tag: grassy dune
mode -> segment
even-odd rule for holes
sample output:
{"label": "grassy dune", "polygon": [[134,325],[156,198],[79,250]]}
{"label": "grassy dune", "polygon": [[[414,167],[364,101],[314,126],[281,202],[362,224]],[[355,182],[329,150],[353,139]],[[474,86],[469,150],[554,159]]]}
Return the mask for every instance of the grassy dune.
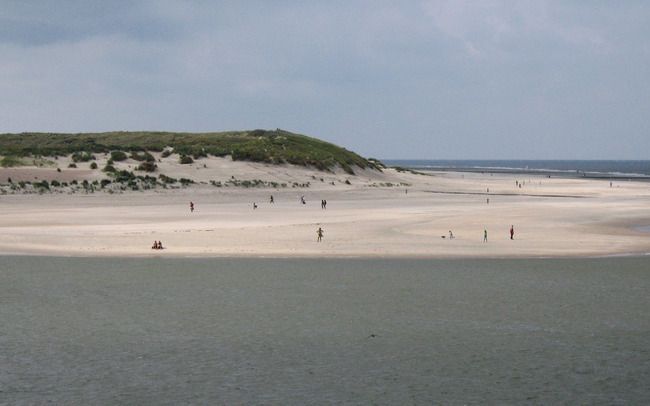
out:
{"label": "grassy dune", "polygon": [[116,132],[94,133],[36,133],[0,134],[0,154],[10,163],[15,163],[14,157],[37,156],[60,156],[78,153],[101,153],[113,151],[162,151],[169,147],[178,155],[198,158],[209,155],[218,156],[230,155],[233,160],[273,163],[288,163],[304,166],[312,166],[322,170],[328,170],[338,166],[352,174],[354,165],[361,168],[378,168],[377,164],[339,146],[314,138],[278,129],[276,130],[263,130],[199,133],[153,132]]}

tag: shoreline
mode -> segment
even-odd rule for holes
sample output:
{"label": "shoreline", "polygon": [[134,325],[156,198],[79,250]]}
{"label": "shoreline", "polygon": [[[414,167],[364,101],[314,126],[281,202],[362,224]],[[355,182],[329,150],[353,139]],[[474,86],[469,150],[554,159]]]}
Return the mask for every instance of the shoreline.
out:
{"label": "shoreline", "polygon": [[[492,175],[449,172],[425,176],[391,169],[350,177],[351,182],[314,182],[317,172],[252,164],[229,163],[228,172],[218,172],[223,177],[229,174],[241,179],[251,178],[251,171],[275,180],[283,176],[302,183],[311,178],[313,184],[307,188],[216,188],[209,185],[198,185],[183,189],[136,191],[114,194],[105,193],[49,194],[16,194],[0,196],[0,255],[73,257],[146,258],[360,258],[364,259],[411,258],[431,259],[592,258],[619,256],[646,256],[650,251],[650,232],[644,232],[649,223],[650,190],[645,182],[625,182],[609,188],[609,182],[587,179],[528,177],[523,187],[515,186],[517,177],[509,175]],[[153,240],[161,241],[166,250],[154,252],[150,249]],[[317,243],[315,231],[321,226],[325,232],[323,243]],[[515,227],[515,240],[509,240],[508,231],[511,224]],[[489,243],[482,243],[483,229],[489,230]],[[188,205],[191,200],[196,204],[196,212],[190,212]],[[320,207],[319,200],[328,200],[327,209]],[[268,201],[270,194],[276,198],[273,204]],[[452,229],[455,239],[446,238]],[[300,204],[300,197],[305,195],[306,203]]]}

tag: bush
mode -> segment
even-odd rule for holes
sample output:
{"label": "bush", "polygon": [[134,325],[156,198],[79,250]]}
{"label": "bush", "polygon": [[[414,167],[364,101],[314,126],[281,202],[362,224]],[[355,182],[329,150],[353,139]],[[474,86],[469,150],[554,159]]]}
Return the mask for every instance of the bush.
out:
{"label": "bush", "polygon": [[91,160],[96,160],[95,156],[90,153],[86,152],[76,152],[72,154],[72,160],[75,162],[87,162]]}
{"label": "bush", "polygon": [[167,176],[163,174],[160,174],[159,177],[160,181],[166,184],[176,183],[177,181],[177,179]]}
{"label": "bush", "polygon": [[157,165],[155,163],[146,161],[144,162],[143,162],[135,169],[137,170],[149,172],[152,172],[156,170],[157,169]]}
{"label": "bush", "polygon": [[102,179],[100,184],[103,189],[105,187],[111,183],[111,180],[107,179]]}
{"label": "bush", "polygon": [[128,158],[125,152],[121,151],[111,151],[110,155],[110,159],[113,161],[123,161],[127,159]]}
{"label": "bush", "polygon": [[116,168],[112,165],[111,164],[107,164],[103,169],[103,171],[108,173],[112,173],[116,172]]}
{"label": "bush", "polygon": [[145,151],[146,152],[134,152],[131,154],[131,158],[137,161],[151,162],[155,162],[155,158],[149,153]]}
{"label": "bush", "polygon": [[59,182],[56,180],[52,180],[50,184],[51,184],[52,187],[57,187],[61,186],[60,182]]}
{"label": "bush", "polygon": [[90,165],[90,169],[94,170],[98,168],[98,166],[96,162],[92,162]]}
{"label": "bush", "polygon": [[199,150],[201,151],[196,151],[192,154],[194,159],[199,159],[205,157],[207,157],[207,154],[205,150]]}
{"label": "bush", "polygon": [[169,157],[172,153],[172,151],[170,150],[165,150],[163,151],[161,156],[164,158],[165,158]]}
{"label": "bush", "polygon": [[180,182],[183,186],[187,186],[187,185],[195,183],[193,180],[185,178],[181,178],[180,181]]}
{"label": "bush", "polygon": [[0,166],[5,167],[10,167],[19,166],[21,165],[21,161],[18,157],[12,156],[4,156],[0,162]]}
{"label": "bush", "polygon": [[33,185],[36,188],[45,189],[49,190],[50,189],[49,184],[47,180],[44,180],[40,182],[34,182]]}
{"label": "bush", "polygon": [[180,164],[191,164],[195,161],[192,158],[192,157],[186,155],[182,155],[179,160]]}
{"label": "bush", "polygon": [[136,177],[132,172],[126,170],[122,170],[114,174],[115,178],[115,182],[121,183],[130,182],[134,181]]}
{"label": "bush", "polygon": [[70,163],[68,166],[68,168],[77,168],[77,165],[74,163]]}

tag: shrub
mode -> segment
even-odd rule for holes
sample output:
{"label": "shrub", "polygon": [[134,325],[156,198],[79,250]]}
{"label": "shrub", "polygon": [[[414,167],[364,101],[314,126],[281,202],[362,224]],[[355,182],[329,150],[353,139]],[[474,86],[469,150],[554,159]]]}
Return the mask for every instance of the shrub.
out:
{"label": "shrub", "polygon": [[47,180],[45,180],[38,182],[34,182],[33,185],[36,188],[45,189],[49,190],[50,189],[49,184]]}
{"label": "shrub", "polygon": [[146,152],[134,152],[131,154],[131,158],[137,161],[151,162],[155,162],[155,158],[149,153],[145,151]]}
{"label": "shrub", "polygon": [[105,187],[111,183],[111,180],[107,179],[102,179],[100,184],[103,189]]}
{"label": "shrub", "polygon": [[122,170],[118,172],[115,172],[114,177],[115,175],[115,182],[122,183],[129,182],[129,183],[135,180],[136,176],[131,172],[126,170]]}
{"label": "shrub", "polygon": [[50,184],[52,185],[50,186],[57,187],[61,186],[60,182],[59,182],[56,180],[52,180]]}
{"label": "shrub", "polygon": [[12,156],[4,156],[0,162],[0,166],[5,167],[12,167],[21,165],[21,161],[19,158]]}
{"label": "shrub", "polygon": [[95,156],[90,153],[86,152],[76,152],[72,154],[72,160],[75,162],[87,162],[91,160],[96,160]]}
{"label": "shrub", "polygon": [[125,152],[121,151],[117,150],[119,151],[111,151],[110,154],[110,160],[115,161],[123,161],[127,159],[128,158]]}
{"label": "shrub", "polygon": [[187,185],[195,183],[193,180],[185,178],[181,178],[179,181],[183,186],[187,186]]}
{"label": "shrub", "polygon": [[169,157],[172,153],[172,151],[170,150],[165,150],[163,151],[161,156],[164,158],[165,158]]}
{"label": "shrub", "polygon": [[98,166],[96,162],[92,162],[90,165],[90,169],[93,169],[94,170],[98,168]]}
{"label": "shrub", "polygon": [[68,168],[77,168],[77,165],[74,163],[70,163],[68,166]]}
{"label": "shrub", "polygon": [[201,150],[199,151],[195,151],[193,154],[193,158],[195,159],[199,159],[205,157],[207,157],[207,152],[206,154],[205,150]]}
{"label": "shrub", "polygon": [[112,165],[111,164],[107,164],[103,169],[103,171],[108,173],[112,173],[116,172],[116,168]]}
{"label": "shrub", "polygon": [[138,165],[139,166],[135,169],[137,170],[149,172],[152,172],[156,170],[157,169],[157,165],[155,163],[146,161]]}
{"label": "shrub", "polygon": [[182,155],[179,160],[180,164],[191,164],[195,161],[192,158],[192,157],[186,155]]}
{"label": "shrub", "polygon": [[167,176],[163,174],[160,174],[159,177],[160,181],[166,184],[175,183],[177,182],[177,179]]}

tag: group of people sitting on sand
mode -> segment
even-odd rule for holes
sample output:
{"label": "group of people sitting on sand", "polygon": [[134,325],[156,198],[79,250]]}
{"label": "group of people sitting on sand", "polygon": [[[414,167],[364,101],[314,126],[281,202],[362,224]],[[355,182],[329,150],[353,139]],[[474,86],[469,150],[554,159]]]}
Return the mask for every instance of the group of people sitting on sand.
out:
{"label": "group of people sitting on sand", "polygon": [[163,249],[163,245],[162,245],[161,241],[154,241],[153,245],[152,245],[151,249]]}

